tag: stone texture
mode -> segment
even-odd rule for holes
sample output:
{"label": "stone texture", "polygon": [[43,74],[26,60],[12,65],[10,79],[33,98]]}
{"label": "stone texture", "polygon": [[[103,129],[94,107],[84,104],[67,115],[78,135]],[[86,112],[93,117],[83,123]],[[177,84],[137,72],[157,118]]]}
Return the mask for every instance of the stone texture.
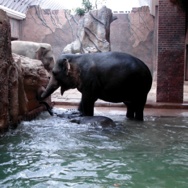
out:
{"label": "stone texture", "polygon": [[21,40],[37,42],[42,42],[51,44],[56,59],[60,54],[65,46],[69,43],[75,39],[72,34],[72,32],[75,31],[77,24],[71,18],[71,26],[73,27],[73,31],[68,22],[65,16],[64,10],[43,10],[39,8],[41,7],[31,6],[27,12],[26,19],[23,20],[21,26],[21,35],[19,39]]}
{"label": "stone texture", "polygon": [[[148,65],[151,71],[153,71],[153,65],[152,54],[154,23],[154,17],[151,15],[148,7],[142,7],[140,8],[134,8],[130,14],[114,14],[118,19],[114,21],[110,24],[110,43],[111,51],[117,51],[129,53],[139,58]],[[78,25],[80,18],[76,16],[72,17],[69,17],[69,21],[65,18],[65,14],[63,10],[40,10],[40,11],[36,7],[32,7],[28,10],[26,19],[22,21],[22,31],[21,40],[26,40],[38,42],[43,42],[51,44],[54,52],[55,58],[58,58],[67,44],[70,44],[71,42],[76,40],[76,34],[78,30]],[[44,18],[41,20],[38,16],[39,11],[41,17]],[[90,48],[90,50],[96,50],[94,49]],[[56,22],[52,22],[53,19]],[[44,20],[46,22],[43,24]]]}
{"label": "stone texture", "polygon": [[5,130],[12,126],[16,126],[20,120],[33,118],[40,112],[45,109],[39,103],[36,98],[37,93],[40,88],[47,85],[48,81],[48,74],[45,69],[41,61],[37,60],[30,59],[25,57],[14,54],[12,54],[11,49],[11,42],[10,25],[8,17],[4,11],[0,10],[0,87],[0,132]]}
{"label": "stone texture", "polygon": [[[14,62],[17,65],[19,72],[20,77],[18,77],[19,88],[17,94],[18,92],[19,116],[24,116],[24,118],[27,117],[29,112],[41,106],[37,100],[36,101],[36,97],[38,90],[42,87],[46,87],[48,83],[49,79],[48,78],[48,74],[43,65],[41,61],[32,59],[22,56],[16,55],[18,54],[13,54]],[[48,101],[50,102],[49,98]]]}
{"label": "stone texture", "polygon": [[154,69],[153,61],[152,60],[153,56],[152,47],[153,45],[154,17],[150,14],[149,7],[143,6],[145,7],[135,8],[133,9],[130,14],[116,14],[116,15],[118,19],[111,24],[111,32],[110,36],[111,48],[112,51],[117,51],[129,53],[137,57],[143,61],[150,69],[152,73]]}
{"label": "stone texture", "polygon": [[110,45],[110,24],[117,18],[113,16],[113,15],[111,10],[104,6],[101,9],[97,10],[92,10],[88,12],[88,13],[84,15],[83,19],[80,20],[78,28],[77,37],[75,41],[65,47],[63,51],[65,53],[81,53],[102,52],[106,52],[111,50]]}
{"label": "stone texture", "polygon": [[8,125],[11,120],[9,114],[9,97],[10,93],[9,90],[9,86],[13,83],[9,82],[9,77],[10,73],[14,74],[13,61],[13,57],[12,59],[11,53],[10,36],[11,38],[10,29],[10,25],[9,20],[6,14],[3,10],[0,10],[0,87],[0,113],[0,130],[6,129]]}

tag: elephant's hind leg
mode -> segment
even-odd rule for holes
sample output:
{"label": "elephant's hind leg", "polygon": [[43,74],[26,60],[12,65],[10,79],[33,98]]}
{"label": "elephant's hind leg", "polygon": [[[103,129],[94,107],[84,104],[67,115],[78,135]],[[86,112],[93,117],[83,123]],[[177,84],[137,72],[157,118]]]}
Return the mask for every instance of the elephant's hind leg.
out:
{"label": "elephant's hind leg", "polygon": [[136,103],[135,110],[135,119],[141,121],[145,120],[144,119],[143,116],[144,118],[144,109],[147,97],[148,96],[146,96],[141,99],[143,100],[140,100],[140,101]]}
{"label": "elephant's hind leg", "polygon": [[145,103],[136,102],[138,103],[136,103],[128,102],[123,103],[127,106],[127,110],[126,117],[129,119],[133,119],[141,121],[143,121],[143,114]]}

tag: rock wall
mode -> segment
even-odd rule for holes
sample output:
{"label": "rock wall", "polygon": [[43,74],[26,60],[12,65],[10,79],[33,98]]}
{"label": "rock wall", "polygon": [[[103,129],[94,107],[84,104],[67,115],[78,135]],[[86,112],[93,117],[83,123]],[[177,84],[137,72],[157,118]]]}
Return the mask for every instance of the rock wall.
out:
{"label": "rock wall", "polygon": [[0,56],[0,101],[0,129],[2,129],[6,128],[10,121],[9,110],[9,89],[8,91],[9,85],[9,73],[12,67],[12,73],[13,71],[13,59],[11,55],[10,38],[10,27],[9,20],[5,12],[1,10],[0,11]]}
{"label": "rock wall", "polygon": [[63,49],[63,53],[83,53],[100,52],[104,52],[111,51],[110,42],[110,25],[113,21],[117,19],[112,13],[111,9],[106,8],[108,7],[103,6],[101,9],[97,10],[92,10],[85,14],[83,18],[79,21],[78,30],[76,36],[77,36],[75,41],[69,44]]}
{"label": "rock wall", "polygon": [[[110,24],[110,34],[109,39],[112,52],[113,51],[117,51],[126,52],[136,56],[142,60],[150,67],[151,71],[153,70],[153,62],[152,53],[153,45],[154,17],[150,14],[149,7],[142,7],[131,10],[133,11],[129,14],[113,14],[119,18]],[[26,40],[44,42],[51,44],[56,58],[61,54],[66,45],[76,40],[76,36],[79,20],[83,18],[75,17],[70,17],[67,21],[64,10],[51,11],[49,10],[41,10],[39,11],[37,7],[33,7],[28,10],[26,19],[22,23],[22,29],[21,40]],[[42,22],[40,17],[43,17]]]}
{"label": "rock wall", "polygon": [[[49,80],[48,75],[49,75],[41,61],[22,56],[16,54],[12,54],[13,56],[14,62],[16,66],[17,64],[18,76],[17,78],[18,82],[17,92],[18,94],[18,109],[20,118],[32,119],[34,117],[40,112],[44,109],[43,108],[41,109],[40,110],[41,104],[37,101],[36,97],[37,93],[41,88],[42,87],[46,87],[48,83]],[[46,100],[50,103],[50,97]]]}
{"label": "rock wall", "polygon": [[[65,17],[65,15],[64,10],[52,10],[54,11],[46,10],[41,10],[40,7],[32,6],[27,12],[26,19],[23,20],[21,26],[20,40],[30,41],[37,42],[42,42],[51,44],[56,59],[62,51],[65,46],[75,40],[75,39],[72,33],[72,28],[76,28],[77,25],[78,24],[71,19],[70,21],[71,23],[71,28],[69,24],[69,23]],[[77,20],[77,18],[74,19]]]}
{"label": "rock wall", "polygon": [[111,24],[111,39],[110,37],[111,45],[111,50],[114,51],[119,51],[129,53],[139,58],[146,63],[152,72],[153,72],[154,68],[153,56],[154,30],[154,17],[150,14],[149,7],[144,6],[142,7],[133,9],[130,14],[116,14],[116,15],[118,19]]}
{"label": "rock wall", "polygon": [[20,120],[25,119],[29,119],[34,117],[40,112],[44,110],[44,107],[40,105],[36,98],[37,91],[43,86],[46,86],[48,82],[48,75],[41,61],[29,59],[29,58],[19,56],[15,54],[12,54],[11,49],[11,36],[9,19],[4,11],[0,9],[0,87],[0,132],[5,130],[12,126],[16,126]]}

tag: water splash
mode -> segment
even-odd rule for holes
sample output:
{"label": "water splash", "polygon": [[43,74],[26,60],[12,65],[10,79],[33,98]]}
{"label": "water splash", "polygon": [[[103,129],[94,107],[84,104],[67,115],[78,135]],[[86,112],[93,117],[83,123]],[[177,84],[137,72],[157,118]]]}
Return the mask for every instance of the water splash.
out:
{"label": "water splash", "polygon": [[[144,122],[131,121],[118,114],[110,114],[110,117],[116,122],[117,126],[112,129],[105,129],[101,127],[93,127],[87,124],[79,124],[72,123],[66,118],[61,118],[57,116],[51,116],[46,112],[41,114],[38,118],[32,121],[26,121],[21,123],[16,130],[10,130],[7,134],[0,138],[0,156],[1,160],[0,167],[0,187],[52,187],[101,187],[175,187],[182,188],[188,186],[188,179],[187,175],[188,167],[188,118],[173,117],[175,118],[165,117],[146,117]],[[60,114],[66,111],[65,109],[54,109],[55,113]]]}

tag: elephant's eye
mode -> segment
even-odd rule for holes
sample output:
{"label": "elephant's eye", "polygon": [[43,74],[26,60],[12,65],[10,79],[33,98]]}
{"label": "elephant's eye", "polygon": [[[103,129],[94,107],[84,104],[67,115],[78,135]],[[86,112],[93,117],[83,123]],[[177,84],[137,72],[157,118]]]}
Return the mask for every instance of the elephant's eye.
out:
{"label": "elephant's eye", "polygon": [[53,61],[53,58],[51,57],[48,58],[49,61]]}
{"label": "elephant's eye", "polygon": [[56,72],[52,70],[52,72],[53,76],[57,76],[57,72]]}

